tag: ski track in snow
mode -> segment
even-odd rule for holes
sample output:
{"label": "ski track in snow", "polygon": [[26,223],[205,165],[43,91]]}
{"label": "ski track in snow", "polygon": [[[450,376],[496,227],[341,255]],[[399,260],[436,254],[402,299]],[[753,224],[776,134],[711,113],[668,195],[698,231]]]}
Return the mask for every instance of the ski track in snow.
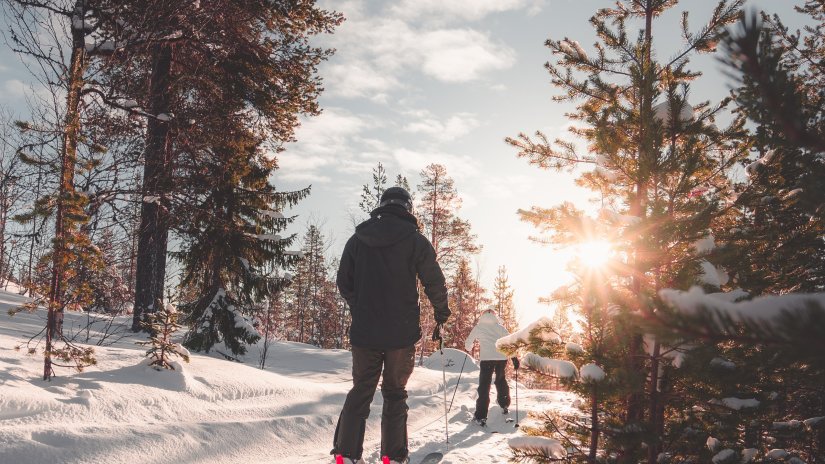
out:
{"label": "ski track in snow", "polygon": [[[79,372],[57,367],[57,376],[50,382],[42,382],[42,355],[26,355],[25,342],[45,325],[45,311],[8,316],[7,310],[24,302],[24,297],[0,291],[0,463],[37,464],[44,462],[79,463],[246,463],[291,464],[333,462],[329,452],[337,418],[351,382],[351,359],[348,350],[324,350],[294,342],[274,342],[270,345],[266,371],[256,368],[260,347],[251,347],[244,364],[227,361],[217,354],[194,354],[181,372],[157,372],[140,364],[145,349],[133,343],[138,339],[130,334],[110,347],[95,347],[98,364]],[[443,464],[476,463],[505,463],[510,457],[507,439],[520,434],[494,404],[494,386],[487,430],[471,423],[478,374],[474,365],[470,373],[464,372],[449,417],[450,443],[445,445],[442,372],[417,366],[408,385],[410,411],[408,423],[412,464],[434,451],[445,453]],[[519,388],[520,418],[523,424],[527,412],[551,409],[571,410],[576,397],[570,393]],[[379,463],[381,395],[379,390],[371,407],[364,446],[366,463]],[[66,314],[65,327],[85,326],[86,315]],[[451,397],[459,374],[448,373],[448,401]],[[128,326],[129,317],[116,320]],[[513,403],[509,417],[516,416]]]}

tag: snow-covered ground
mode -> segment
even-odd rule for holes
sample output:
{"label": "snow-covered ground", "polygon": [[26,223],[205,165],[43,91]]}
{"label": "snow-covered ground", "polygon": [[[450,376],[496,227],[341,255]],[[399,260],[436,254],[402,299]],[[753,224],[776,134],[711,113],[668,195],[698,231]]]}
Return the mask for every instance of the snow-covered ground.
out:
{"label": "snow-covered ground", "polygon": [[[189,463],[331,463],[329,452],[337,416],[351,383],[349,351],[323,350],[299,343],[277,342],[270,346],[266,370],[255,367],[260,352],[254,346],[243,363],[227,361],[216,355],[194,354],[181,371],[158,372],[142,365],[144,348],[135,345],[136,337],[128,333],[111,346],[96,347],[97,365],[78,372],[60,368],[51,383],[42,381],[42,355],[28,355],[24,343],[44,326],[45,312],[22,313],[10,318],[6,309],[24,302],[22,296],[0,291],[0,463]],[[470,423],[474,407],[477,366],[467,361],[449,417],[450,444],[445,444],[442,375],[439,359],[429,361],[438,368],[417,367],[408,385],[410,410],[409,429],[412,463],[434,450],[446,454],[443,463],[505,463],[510,456],[507,440],[522,434],[504,419],[496,405],[491,408],[487,432]],[[521,413],[551,409],[571,409],[575,396],[561,392],[529,390],[519,387]],[[365,458],[368,463],[378,462],[381,398],[379,390],[372,406],[365,446]],[[448,354],[448,392],[451,397],[458,377],[460,353]],[[76,331],[87,323],[85,315],[66,316],[66,329]],[[114,321],[127,325],[128,318]]]}

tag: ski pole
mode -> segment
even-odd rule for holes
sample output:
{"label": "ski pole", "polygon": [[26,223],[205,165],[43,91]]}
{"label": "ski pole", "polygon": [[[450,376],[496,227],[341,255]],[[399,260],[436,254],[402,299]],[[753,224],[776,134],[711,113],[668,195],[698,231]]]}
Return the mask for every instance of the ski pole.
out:
{"label": "ski pole", "polygon": [[439,341],[442,369],[442,374],[444,385],[444,401],[445,423],[445,430],[446,444],[449,444],[448,417],[447,392],[447,388],[446,373],[444,356],[443,345],[443,339],[439,334]]}
{"label": "ski pole", "polygon": [[464,357],[460,371],[457,383],[455,387],[453,395],[450,401],[449,407],[448,408],[448,412],[450,411],[456,395],[458,386],[459,386],[461,378],[466,362],[466,361],[469,356],[469,355]]}
{"label": "ski pole", "polygon": [[516,419],[515,428],[519,428],[519,413],[518,392],[518,369],[515,369],[516,384],[515,386],[516,414]]}

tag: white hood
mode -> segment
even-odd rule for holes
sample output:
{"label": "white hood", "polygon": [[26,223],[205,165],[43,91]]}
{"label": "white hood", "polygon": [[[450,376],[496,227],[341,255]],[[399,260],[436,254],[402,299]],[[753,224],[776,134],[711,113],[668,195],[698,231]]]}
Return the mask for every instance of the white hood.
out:
{"label": "white hood", "polygon": [[483,361],[500,360],[506,360],[507,356],[497,350],[495,344],[498,339],[509,334],[497,316],[492,312],[486,311],[480,316],[478,324],[472,330],[465,342],[466,351],[470,351],[475,340],[479,340],[480,350],[479,360]]}

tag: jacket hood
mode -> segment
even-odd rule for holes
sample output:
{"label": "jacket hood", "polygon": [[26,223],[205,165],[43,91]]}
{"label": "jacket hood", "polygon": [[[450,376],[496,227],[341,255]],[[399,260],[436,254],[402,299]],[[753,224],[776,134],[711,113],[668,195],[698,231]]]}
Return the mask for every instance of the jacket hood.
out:
{"label": "jacket hood", "polygon": [[497,316],[492,312],[488,311],[484,311],[481,315],[479,319],[479,323],[488,324],[500,324],[501,322]]}
{"label": "jacket hood", "polygon": [[391,204],[374,210],[371,214],[371,218],[356,227],[355,236],[363,243],[372,248],[388,247],[397,243],[418,231],[417,221],[413,215],[398,205]]}

